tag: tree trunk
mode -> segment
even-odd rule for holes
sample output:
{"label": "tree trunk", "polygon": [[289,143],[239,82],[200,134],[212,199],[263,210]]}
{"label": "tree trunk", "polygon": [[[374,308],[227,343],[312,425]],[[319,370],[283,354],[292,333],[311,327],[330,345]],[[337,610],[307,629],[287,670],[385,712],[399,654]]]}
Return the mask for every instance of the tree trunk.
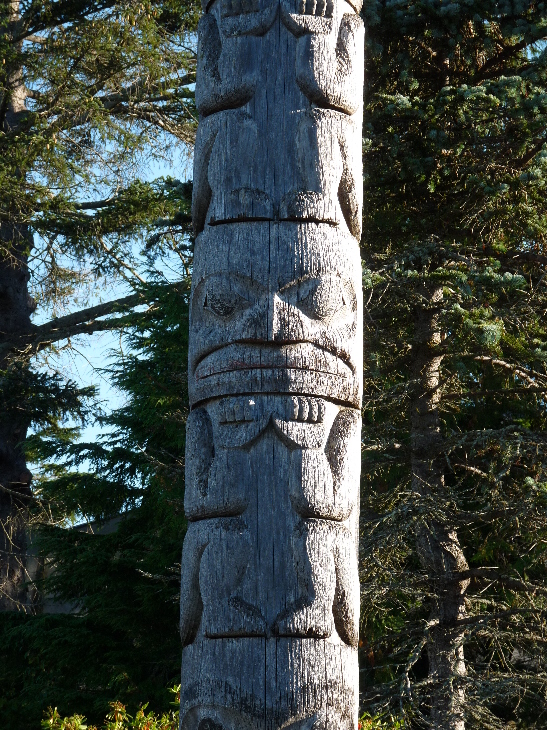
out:
{"label": "tree trunk", "polygon": [[[31,478],[22,448],[29,424],[28,418],[22,407],[18,414],[12,412],[0,414],[0,610],[32,611],[32,597],[26,585],[27,515],[28,502],[31,495],[30,484]],[[28,256],[32,243],[32,236],[27,226],[13,222],[1,222],[0,227],[0,342],[12,340],[29,332],[31,328],[30,316],[35,304],[28,294]],[[25,112],[25,93],[21,69],[7,71],[6,86],[8,90],[1,106],[3,131],[12,133],[18,129],[21,115]],[[9,7],[9,21],[4,30],[12,37],[17,33],[19,20],[19,2],[10,2]],[[15,365],[9,352],[0,355],[0,370],[5,370]],[[15,211],[9,211],[11,216],[16,217]]]}
{"label": "tree trunk", "polygon": [[189,372],[190,413],[187,428],[185,509],[189,522],[182,555],[181,629],[183,648],[181,691],[181,730],[279,730],[357,730],[359,592],[357,562],[362,346],[362,301],[359,250],[361,211],[361,132],[364,32],[357,8],[341,0],[334,4],[255,0],[246,4],[215,1],[200,20],[196,101],[201,116],[195,151],[193,210],[196,238],[190,315]]}
{"label": "tree trunk", "polygon": [[[455,574],[469,569],[459,542],[456,530],[446,522],[430,519],[424,523],[418,536],[418,550],[423,568],[430,578],[430,590],[436,596],[432,603],[426,646],[429,664],[429,678],[432,682],[431,701],[431,727],[437,730],[465,730],[464,712],[465,700],[464,678],[466,671],[463,648],[464,631],[454,624],[466,616],[465,594],[469,581],[453,579]],[[442,288],[436,288],[424,294],[425,305],[417,308],[415,316],[415,335],[413,345],[413,380],[415,388],[411,410],[412,487],[415,494],[434,500],[443,500],[444,487],[439,410],[440,390],[440,367],[442,358],[438,353],[441,337],[439,322],[439,311],[442,300]]]}

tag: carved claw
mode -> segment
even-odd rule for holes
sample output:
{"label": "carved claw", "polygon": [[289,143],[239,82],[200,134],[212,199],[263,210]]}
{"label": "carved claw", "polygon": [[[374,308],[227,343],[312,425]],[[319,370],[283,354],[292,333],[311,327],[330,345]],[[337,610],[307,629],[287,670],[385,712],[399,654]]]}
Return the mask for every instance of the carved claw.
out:
{"label": "carved claw", "polygon": [[323,422],[325,414],[325,405],[323,400],[315,398],[293,396],[287,402],[286,418],[291,421],[295,421],[315,423]]}
{"label": "carved claw", "polygon": [[297,5],[299,14],[304,15],[332,17],[333,13],[333,8],[334,6],[332,0],[298,0]]}
{"label": "carved claw", "polygon": [[333,6],[332,2],[323,0],[299,0],[297,9],[299,12],[295,13],[294,9],[287,0],[282,0],[281,5],[281,19],[286,28],[296,37],[302,36],[308,34],[330,34],[334,28],[333,11]]}
{"label": "carved claw", "polygon": [[250,36],[259,37],[265,35],[273,24],[277,16],[278,8],[277,2],[273,2],[267,7],[260,11],[258,0],[228,0],[223,11],[221,21],[221,30],[225,37]]}

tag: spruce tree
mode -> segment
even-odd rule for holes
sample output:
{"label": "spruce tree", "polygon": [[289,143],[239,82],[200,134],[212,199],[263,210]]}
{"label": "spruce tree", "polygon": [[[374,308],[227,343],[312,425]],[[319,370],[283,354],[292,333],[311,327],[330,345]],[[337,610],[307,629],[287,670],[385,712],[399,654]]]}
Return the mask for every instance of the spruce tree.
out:
{"label": "spruce tree", "polygon": [[[169,286],[159,281],[146,284],[146,298],[151,304],[142,312],[134,312],[121,349],[108,373],[124,397],[124,405],[103,417],[104,437],[92,443],[78,442],[47,424],[26,442],[30,456],[41,465],[40,498],[53,510],[51,524],[42,527],[37,538],[41,553],[47,557],[50,577],[37,585],[48,598],[71,608],[69,612],[21,616],[11,613],[2,622],[0,676],[3,688],[0,715],[4,726],[36,727],[48,706],[57,707],[62,714],[78,712],[97,724],[113,700],[124,702],[132,713],[145,701],[153,710],[168,710],[170,699],[169,688],[179,682],[181,651],[178,626],[181,545],[186,525],[183,511],[185,422],[188,408],[186,380],[189,278],[182,276],[179,283]],[[53,524],[58,517],[73,513],[88,524],[82,529],[67,529],[66,523]],[[116,529],[101,529],[114,518]]]}
{"label": "spruce tree", "polygon": [[362,532],[364,690],[368,708],[402,716],[410,726],[455,730],[467,728],[544,727],[546,719],[545,578],[547,467],[545,444],[547,373],[546,293],[544,279],[547,206],[545,201],[547,94],[547,6],[540,2],[453,2],[388,2],[364,2],[368,32],[365,131],[366,211],[364,229],[366,336],[363,517]]}
{"label": "spruce tree", "polygon": [[[140,295],[92,307],[34,326],[30,316],[37,306],[41,317],[67,303],[81,284],[114,274],[138,280],[133,257],[134,237],[149,232],[155,221],[167,231],[179,225],[180,185],[139,182],[139,161],[162,156],[171,139],[191,145],[196,123],[190,86],[194,80],[194,56],[189,38],[197,17],[196,5],[175,0],[134,2],[109,0],[12,0],[0,3],[0,323],[0,369],[3,389],[17,387],[22,394],[40,390],[30,364],[36,350],[72,335],[121,325],[99,318],[142,302]],[[0,415],[0,610],[34,611],[25,564],[28,508],[34,496],[23,444],[32,419],[31,409],[20,404]],[[52,380],[51,402],[55,400],[55,384]]]}

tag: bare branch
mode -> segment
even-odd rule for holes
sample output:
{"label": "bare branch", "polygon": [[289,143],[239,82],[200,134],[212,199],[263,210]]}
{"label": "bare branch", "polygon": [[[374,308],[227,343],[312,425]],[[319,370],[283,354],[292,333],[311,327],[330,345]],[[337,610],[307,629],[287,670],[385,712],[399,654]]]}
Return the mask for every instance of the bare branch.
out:
{"label": "bare branch", "polygon": [[524,371],[518,366],[500,359],[494,358],[487,356],[474,356],[474,361],[489,363],[492,365],[496,365],[514,373],[518,377],[527,382],[533,385],[537,384],[536,378],[545,379],[543,374],[532,371]]}

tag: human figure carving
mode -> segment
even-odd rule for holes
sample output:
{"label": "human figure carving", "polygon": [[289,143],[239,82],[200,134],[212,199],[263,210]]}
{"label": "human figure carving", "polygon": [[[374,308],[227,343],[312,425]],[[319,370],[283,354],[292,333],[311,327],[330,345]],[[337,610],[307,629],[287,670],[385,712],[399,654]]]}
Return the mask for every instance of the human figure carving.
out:
{"label": "human figure carving", "polygon": [[362,93],[364,80],[363,65],[358,59],[362,58],[364,51],[364,29],[362,21],[358,15],[340,12],[341,3],[323,2],[316,3],[301,1],[298,13],[292,13],[290,3],[286,0],[281,0],[281,17],[288,30],[298,38],[296,48],[296,82],[301,90],[311,102],[322,108],[331,108],[352,116],[362,105]]}

